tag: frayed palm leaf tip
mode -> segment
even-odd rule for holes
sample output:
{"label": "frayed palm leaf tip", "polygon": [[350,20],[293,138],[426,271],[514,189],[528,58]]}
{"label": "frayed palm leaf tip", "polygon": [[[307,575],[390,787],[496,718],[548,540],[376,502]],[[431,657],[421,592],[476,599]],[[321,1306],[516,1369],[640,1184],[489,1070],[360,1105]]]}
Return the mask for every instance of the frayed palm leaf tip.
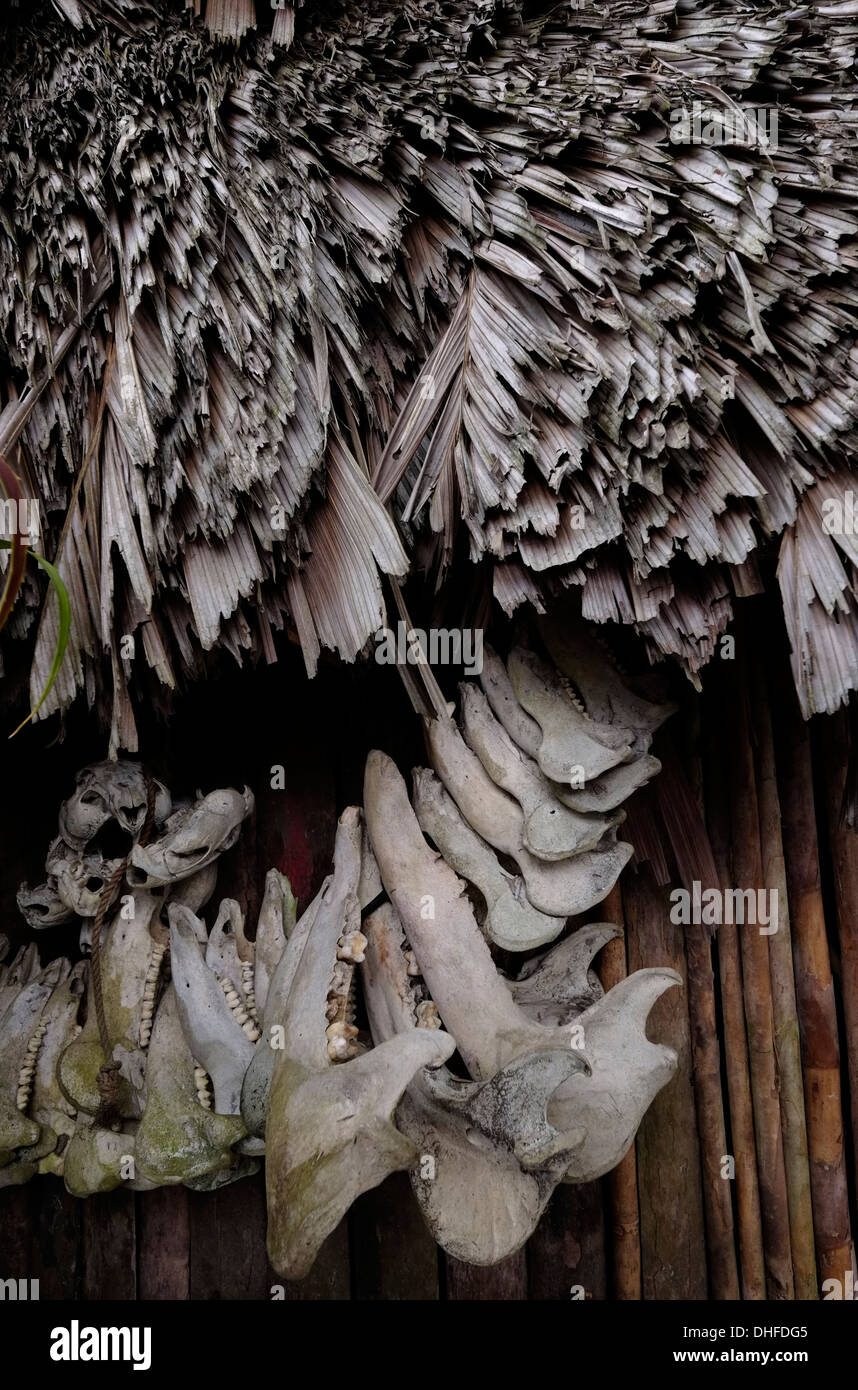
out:
{"label": "frayed palm leaf tip", "polygon": [[[0,102],[2,156],[0,450],[19,447],[51,531],[48,542],[75,612],[68,656],[39,715],[67,707],[84,688],[113,710],[113,747],[136,747],[129,678],[141,699],[165,700],[225,651],[238,661],[275,656],[274,633],[288,623],[312,672],[326,647],[353,661],[384,620],[382,580],[429,558],[444,568],[461,528],[506,612],[572,592],[585,618],[634,626],[652,658],[670,654],[696,679],[730,620],[735,597],[759,591],[758,548],[773,548],[803,713],[834,709],[858,683],[855,530],[846,517],[856,418],[854,83],[858,26],[847,7],[768,5],[735,45],[736,6],[639,3],[594,10],[475,1],[285,6],[258,29],[248,0],[211,0],[202,19],[171,0],[66,0],[40,8],[5,47]],[[49,606],[39,623],[32,677],[33,703],[47,685],[59,624]],[[132,676],[112,641],[113,614],[139,645]]]}

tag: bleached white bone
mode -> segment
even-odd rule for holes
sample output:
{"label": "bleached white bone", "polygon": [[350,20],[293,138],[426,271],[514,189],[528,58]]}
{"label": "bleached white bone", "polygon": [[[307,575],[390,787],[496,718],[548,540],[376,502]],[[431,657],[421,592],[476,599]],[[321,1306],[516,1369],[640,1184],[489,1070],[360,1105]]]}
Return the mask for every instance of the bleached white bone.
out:
{"label": "bleached white bone", "polygon": [[332,1064],[327,1048],[325,1007],[340,938],[358,929],[360,921],[358,898],[361,831],[359,811],[351,807],[340,816],[335,847],[333,876],[321,898],[301,953],[280,1023],[284,1031],[285,1047],[276,1053],[266,1128],[266,1181],[268,1201],[268,1252],[275,1269],[288,1278],[301,1278],[309,1270],[324,1239],[335,1227],[355,1197],[416,1158],[415,1146],[395,1129],[391,1117],[407,1083],[421,1066],[440,1063],[450,1055],[455,1044],[447,1035],[420,1029],[346,1062]]}
{"label": "bleached white bone", "polygon": [[585,815],[570,809],[559,801],[537,763],[516,746],[492,714],[484,693],[471,682],[460,685],[462,731],[468,744],[477,755],[492,780],[519,803],[523,816],[523,835],[525,847],[539,858],[550,861],[566,858],[595,847],[607,832],[622,822],[625,813],[619,812],[611,816]]}
{"label": "bleached white bone", "polygon": [[481,925],[484,932],[496,945],[511,951],[524,951],[555,940],[565,926],[566,918],[542,913],[530,903],[525,893],[523,880],[513,878],[502,868],[493,851],[466,822],[434,772],[418,768],[413,771],[413,799],[415,812],[422,829],[433,841],[451,868],[478,888],[486,902],[486,916]]}
{"label": "bleached white bone", "polygon": [[433,766],[464,817],[476,832],[497,850],[515,861],[525,882],[528,900],[540,911],[556,917],[566,917],[588,910],[604,899],[633,853],[631,845],[616,841],[611,831],[595,849],[566,860],[550,862],[540,860],[524,847],[524,820],[519,804],[496,786],[475,754],[468,748],[451,719],[426,720],[426,735]]}
{"label": "bleached white bone", "polygon": [[518,701],[540,726],[542,737],[535,758],[546,776],[561,783],[568,781],[574,770],[579,770],[585,783],[618,764],[631,759],[633,754],[625,733],[606,725],[597,726],[578,709],[565,690],[557,673],[534,655],[521,648],[514,648],[509,656],[508,671]]}
{"label": "bleached white bone", "polygon": [[205,1069],[212,1081],[215,1111],[222,1115],[240,1115],[241,1088],[245,1073],[253,1056],[254,1046],[237,1022],[214,974],[205,963],[191,914],[184,906],[171,904],[169,908],[171,960],[174,986],[181,1025],[191,1054]]}

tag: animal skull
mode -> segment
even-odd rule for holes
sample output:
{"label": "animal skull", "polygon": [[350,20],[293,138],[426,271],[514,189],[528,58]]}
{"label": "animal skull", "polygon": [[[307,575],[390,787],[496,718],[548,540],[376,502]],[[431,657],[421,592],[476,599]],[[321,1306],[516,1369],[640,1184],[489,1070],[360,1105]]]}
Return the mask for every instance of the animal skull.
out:
{"label": "animal skull", "polygon": [[159,839],[145,846],[135,845],[131,852],[131,866],[127,878],[133,886],[149,889],[173,883],[198,872],[235,844],[243,821],[253,811],[254,799],[248,787],[241,792],[231,789],[216,790],[192,805],[177,812],[169,818]]}
{"label": "animal skull", "polygon": [[17,893],[17,903],[29,927],[34,930],[41,930],[67,922],[74,916],[73,910],[63,900],[59,893],[57,881],[54,876],[50,876],[45,883],[32,889],[26,884],[22,884]]}
{"label": "animal skull", "polygon": [[[82,850],[91,844],[112,820],[128,839],[128,848],[139,837],[146,819],[147,805],[147,786],[144,771],[138,763],[127,761],[105,761],[85,767],[77,773],[75,793],[61,805],[59,820],[60,837],[71,848]],[[170,814],[171,800],[167,787],[155,781],[154,825],[161,825]]]}
{"label": "animal skull", "polygon": [[[522,1163],[522,1140],[547,1133],[545,1084],[540,1094],[533,1069],[514,1097],[515,1065],[497,1074],[492,1083],[460,1082],[444,1067],[416,1072],[396,1110],[396,1126],[415,1143],[421,1155],[434,1160],[428,1174],[414,1167],[410,1174],[413,1190],[434,1240],[452,1256],[471,1264],[490,1265],[510,1255],[529,1238],[561,1176],[556,1166],[543,1168]],[[377,1044],[417,1027],[402,925],[390,903],[381,905],[366,923],[368,945],[362,976],[373,1037]],[[541,1054],[540,1060],[548,1066],[548,1087],[584,1063],[572,1052]],[[493,1087],[494,1116],[486,1116],[480,1107],[481,1092]],[[580,1132],[568,1136],[573,1145],[583,1137]]]}

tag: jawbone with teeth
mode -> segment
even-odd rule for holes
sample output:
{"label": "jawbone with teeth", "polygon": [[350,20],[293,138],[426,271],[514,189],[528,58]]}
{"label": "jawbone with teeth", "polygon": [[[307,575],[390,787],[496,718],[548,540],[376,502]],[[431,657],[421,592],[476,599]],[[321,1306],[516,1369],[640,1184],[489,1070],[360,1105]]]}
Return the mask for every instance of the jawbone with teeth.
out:
{"label": "jawbone with teeth", "polygon": [[39,1161],[38,1172],[63,1176],[65,1152],[75,1128],[75,1110],[59,1089],[57,1078],[57,1065],[59,1057],[78,1030],[77,1018],[82,997],[85,991],[88,962],[80,961],[75,964],[66,978],[57,985],[45,1006],[39,1021],[42,1036],[37,1050],[32,1091],[26,1112],[42,1126],[42,1136],[47,1130],[54,1138],[54,1143]]}
{"label": "jawbone with teeth", "polygon": [[[411,1171],[412,1188],[434,1240],[451,1255],[470,1264],[491,1265],[513,1253],[530,1237],[563,1172],[566,1148],[580,1143],[584,1136],[580,1129],[560,1138],[547,1125],[545,1112],[549,1095],[563,1079],[586,1064],[569,1050],[537,1053],[514,1061],[487,1082],[458,1081],[445,1067],[417,1072],[396,1110],[396,1124],[434,1164],[427,1174],[422,1167]],[[377,1043],[417,1028],[425,1002],[415,1007],[412,986],[414,976],[401,923],[391,903],[380,906],[367,921],[368,946],[362,976],[373,1037]]]}
{"label": "jawbone with teeth", "polygon": [[245,1134],[244,1125],[238,1116],[215,1113],[200,1103],[196,1084],[194,1059],[182,1031],[174,985],[170,985],[160,1004],[151,1039],[146,1074],[146,1105],[137,1135],[135,1153],[140,1174],[155,1184],[170,1185],[200,1179],[212,1174],[227,1173],[236,1168],[237,1156],[231,1149]]}
{"label": "jawbone with teeth", "polygon": [[29,1150],[29,1162],[35,1161],[34,1148],[40,1145],[41,1124],[26,1113],[44,1030],[40,1029],[41,1016],[55,988],[69,973],[69,961],[58,959],[37,973],[38,958],[22,952],[11,965],[0,996],[0,1168],[21,1160],[20,1150]]}
{"label": "jawbone with teeth", "polygon": [[[474,1081],[488,1081],[513,1066],[512,1112],[503,1118],[504,1089],[481,1092],[477,1110],[483,1130],[507,1143],[525,1168],[549,1167],[574,1181],[587,1181],[612,1169],[626,1153],[647,1106],[673,1073],[677,1059],[671,1049],[649,1042],[644,1030],[654,1000],[681,978],[669,969],[643,969],[622,982],[606,996],[575,1012],[588,996],[582,989],[581,960],[599,933],[579,952],[573,938],[555,948],[559,961],[571,966],[566,973],[549,967],[554,951],[545,957],[534,981],[512,986],[499,976],[459,879],[423,838],[401,775],[387,755],[373,751],[367,761],[364,795],[367,827],[384,886],[401,919],[429,991]],[[562,1071],[558,1059],[572,1051],[584,1064]],[[520,1067],[531,1059],[532,1103]],[[551,1054],[556,1061],[543,1060],[539,1054]]]}
{"label": "jawbone with teeth", "polygon": [[381,1182],[391,1172],[411,1165],[419,1155],[416,1146],[393,1126],[392,1115],[407,1085],[420,1068],[439,1065],[451,1055],[456,1043],[447,1034],[420,1029],[390,1039],[364,1055],[357,1055],[348,1003],[354,964],[362,958],[365,939],[360,930],[359,885],[361,865],[361,826],[359,810],[350,807],[341,816],[337,831],[332,878],[322,894],[308,930],[295,929],[286,946],[284,972],[292,975],[279,1018],[283,1045],[275,1053],[266,1127],[266,1180],[268,1200],[268,1252],[274,1268],[287,1279],[300,1279],[309,1271],[321,1245],[358,1195]]}
{"label": "jawbone with teeth", "polygon": [[[119,1106],[122,1116],[128,1119],[140,1117],[139,1095],[142,1090],[146,1046],[149,1036],[156,984],[150,974],[153,955],[158,953],[162,931],[158,918],[164,901],[161,897],[137,889],[133,896],[133,917],[126,919],[120,911],[102,935],[101,952],[102,995],[105,1016],[114,1058],[120,1063],[121,1081]],[[80,1035],[68,1046],[59,1059],[58,1072],[61,1089],[74,1107],[88,1114],[95,1114],[101,1105],[97,1077],[104,1061],[93,994],[93,985],[90,977],[86,1023]]]}

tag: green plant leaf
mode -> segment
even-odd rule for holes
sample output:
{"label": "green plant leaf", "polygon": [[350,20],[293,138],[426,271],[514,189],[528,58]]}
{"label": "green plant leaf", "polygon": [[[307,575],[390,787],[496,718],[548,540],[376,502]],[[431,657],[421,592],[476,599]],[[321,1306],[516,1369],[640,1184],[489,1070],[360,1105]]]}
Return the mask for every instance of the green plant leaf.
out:
{"label": "green plant leaf", "polygon": [[[67,589],[56,567],[43,557],[32,551],[27,552],[46,572],[57,599],[59,610],[59,627],[58,638],[47,682],[38,700],[28,715],[9,737],[14,737],[34,716],[47,697],[55,682],[67,649],[71,623],[71,608]],[[0,548],[12,549],[13,543],[5,540],[0,540]]]}

